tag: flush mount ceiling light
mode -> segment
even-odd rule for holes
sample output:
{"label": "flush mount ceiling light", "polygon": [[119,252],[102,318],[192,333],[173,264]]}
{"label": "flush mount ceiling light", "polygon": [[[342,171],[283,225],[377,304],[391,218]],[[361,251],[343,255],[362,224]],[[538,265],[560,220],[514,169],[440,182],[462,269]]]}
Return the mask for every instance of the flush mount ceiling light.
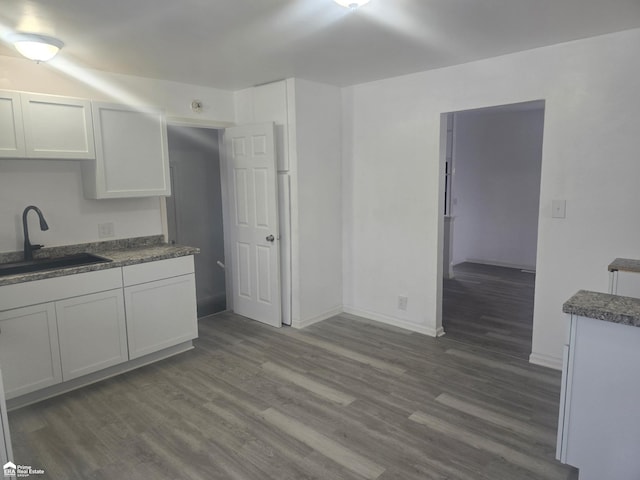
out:
{"label": "flush mount ceiling light", "polygon": [[64,45],[64,43],[58,39],[46,35],[27,33],[14,33],[8,37],[8,40],[13,43],[18,52],[27,58],[38,62],[45,62],[53,58]]}
{"label": "flush mount ceiling light", "polygon": [[336,3],[344,7],[354,10],[368,3],[369,3],[370,0],[334,0]]}

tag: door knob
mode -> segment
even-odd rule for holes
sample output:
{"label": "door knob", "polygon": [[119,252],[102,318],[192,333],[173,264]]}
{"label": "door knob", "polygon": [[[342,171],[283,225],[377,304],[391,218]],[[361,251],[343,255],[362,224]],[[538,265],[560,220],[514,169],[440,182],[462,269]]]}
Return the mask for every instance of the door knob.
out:
{"label": "door knob", "polygon": [[266,240],[269,242],[274,242],[275,238],[274,235],[270,235],[266,237]]}

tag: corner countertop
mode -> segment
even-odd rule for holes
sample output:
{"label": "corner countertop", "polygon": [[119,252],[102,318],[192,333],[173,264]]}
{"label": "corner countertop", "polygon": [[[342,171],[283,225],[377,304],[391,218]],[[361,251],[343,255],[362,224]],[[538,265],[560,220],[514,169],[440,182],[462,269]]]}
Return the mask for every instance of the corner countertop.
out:
{"label": "corner countertop", "polygon": [[563,306],[563,312],[571,314],[621,324],[640,327],[640,298],[636,298],[582,290],[580,290],[567,301]]}
{"label": "corner countertop", "polygon": [[622,271],[629,272],[640,273],[640,260],[621,258],[616,258],[608,267],[608,271],[612,272],[617,271]]}
{"label": "corner countertop", "polygon": [[[57,257],[84,252],[92,253],[111,260],[110,262],[54,269],[0,277],[0,286],[26,282],[112,268],[173,258],[199,253],[199,248],[164,243],[164,239],[162,235],[153,236],[64,246],[45,248],[34,253],[35,258]],[[7,253],[0,253],[0,263],[4,263],[22,260],[22,252],[11,252]]]}

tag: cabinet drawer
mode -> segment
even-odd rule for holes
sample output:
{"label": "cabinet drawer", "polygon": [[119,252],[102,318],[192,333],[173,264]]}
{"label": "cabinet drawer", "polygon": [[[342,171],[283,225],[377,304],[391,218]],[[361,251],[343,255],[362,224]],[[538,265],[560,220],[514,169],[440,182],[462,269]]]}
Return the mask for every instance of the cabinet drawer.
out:
{"label": "cabinet drawer", "polygon": [[194,266],[193,255],[187,256],[127,266],[123,267],[123,277],[124,287],[129,286],[187,274],[194,272]]}
{"label": "cabinet drawer", "polygon": [[122,271],[120,267],[102,270],[46,279],[3,286],[0,287],[0,311],[6,310],[58,300],[122,287]]}

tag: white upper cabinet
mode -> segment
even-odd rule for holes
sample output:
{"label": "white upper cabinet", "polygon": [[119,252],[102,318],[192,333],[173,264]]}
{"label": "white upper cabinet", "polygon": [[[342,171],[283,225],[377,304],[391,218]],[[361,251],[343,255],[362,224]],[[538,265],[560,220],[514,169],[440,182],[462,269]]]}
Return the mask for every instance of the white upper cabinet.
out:
{"label": "white upper cabinet", "polygon": [[170,196],[170,183],[166,123],[162,111],[151,108],[135,108],[116,104],[92,102],[93,119],[95,128],[96,154],[96,162],[84,162],[83,167],[83,176],[85,197],[98,199],[107,198]]}
{"label": "white upper cabinet", "polygon": [[23,129],[22,112],[20,104],[20,95],[18,92],[4,91],[0,91],[0,157],[13,158],[25,157],[24,133]]}
{"label": "white upper cabinet", "polygon": [[26,150],[25,156],[29,158],[74,159],[95,159],[94,137],[93,126],[91,115],[91,103],[87,100],[67,97],[26,93],[20,93],[21,100]]}
{"label": "white upper cabinet", "polygon": [[36,94],[24,92],[0,91],[0,157],[5,158],[89,159],[95,159],[93,124],[91,114],[90,102],[86,100],[59,96]]}

